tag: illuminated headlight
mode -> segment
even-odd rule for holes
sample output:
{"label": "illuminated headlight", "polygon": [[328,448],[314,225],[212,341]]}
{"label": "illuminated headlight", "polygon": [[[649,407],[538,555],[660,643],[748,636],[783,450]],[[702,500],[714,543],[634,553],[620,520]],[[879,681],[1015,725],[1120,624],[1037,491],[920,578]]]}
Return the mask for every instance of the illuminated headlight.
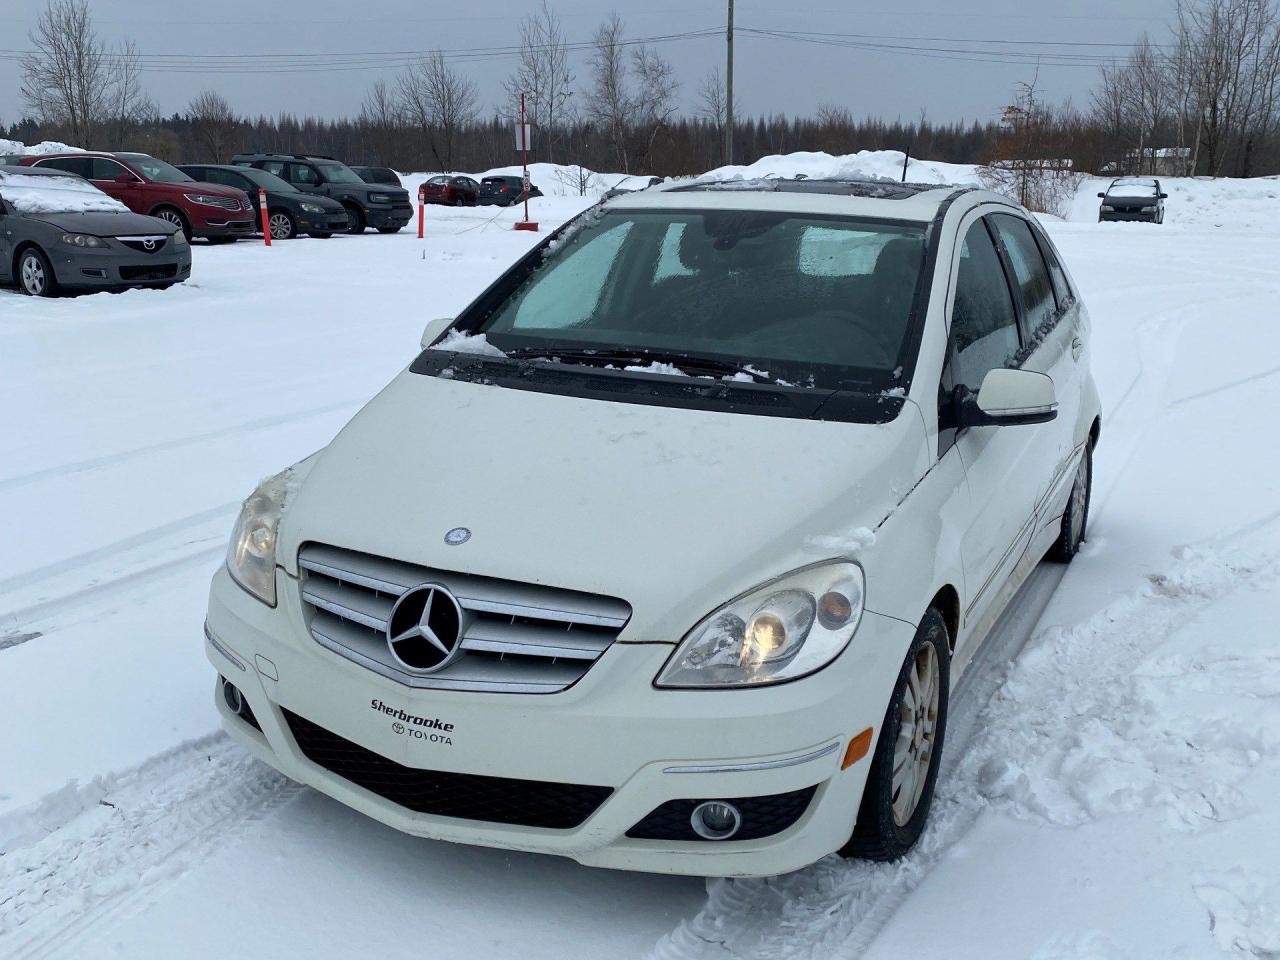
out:
{"label": "illuminated headlight", "polygon": [[394,199],[390,194],[380,193],[371,193],[368,197],[369,202],[390,202]]}
{"label": "illuminated headlight", "polygon": [[63,243],[83,248],[98,248],[105,247],[108,245],[100,238],[88,235],[67,233],[62,235],[61,239]]}
{"label": "illuminated headlight", "polygon": [[[226,202],[225,198],[199,194],[187,194],[183,196],[190,202],[203,205],[223,207]],[[238,209],[238,205],[234,209]]]}
{"label": "illuminated headlight", "polygon": [[857,629],[863,612],[865,579],[861,567],[843,560],[806,567],[757,588],[718,609],[693,628],[683,640],[654,682],[661,687],[706,687],[757,686],[794,679],[822,669],[844,650]]}
{"label": "illuminated headlight", "polygon": [[290,473],[286,471],[264,481],[244,503],[232,534],[227,556],[227,567],[232,577],[241,587],[266,604],[276,606],[275,576],[277,531],[286,493],[286,480]]}
{"label": "illuminated headlight", "polygon": [[304,203],[300,203],[300,209],[311,214],[321,214],[324,212],[324,208],[316,204],[302,202]]}

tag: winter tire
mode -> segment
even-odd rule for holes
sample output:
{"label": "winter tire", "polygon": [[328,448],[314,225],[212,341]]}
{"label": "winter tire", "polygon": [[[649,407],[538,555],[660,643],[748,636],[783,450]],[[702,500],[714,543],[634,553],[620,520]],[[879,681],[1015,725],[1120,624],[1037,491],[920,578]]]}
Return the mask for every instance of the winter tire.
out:
{"label": "winter tire", "polygon": [[931,607],[922,619],[901,670],[880,733],[852,836],[840,852],[844,856],[880,861],[896,860],[909,851],[922,833],[928,817],[943,750],[949,691],[949,645],[947,624],[939,611]]}
{"label": "winter tire", "polygon": [[1086,538],[1088,515],[1091,498],[1092,466],[1091,444],[1086,442],[1062,519],[1059,537],[1049,551],[1049,557],[1058,562],[1069,564]]}
{"label": "winter tire", "polygon": [[360,209],[352,205],[344,205],[348,216],[348,221],[347,232],[356,235],[363,234],[366,228],[366,220],[364,214]]}
{"label": "winter tire", "polygon": [[49,261],[39,249],[29,248],[18,257],[17,272],[18,286],[22,293],[35,297],[51,297],[56,295],[57,283]]}
{"label": "winter tire", "polygon": [[268,224],[272,240],[288,240],[294,238],[297,232],[296,223],[291,215],[286,211],[277,211],[269,214]]}

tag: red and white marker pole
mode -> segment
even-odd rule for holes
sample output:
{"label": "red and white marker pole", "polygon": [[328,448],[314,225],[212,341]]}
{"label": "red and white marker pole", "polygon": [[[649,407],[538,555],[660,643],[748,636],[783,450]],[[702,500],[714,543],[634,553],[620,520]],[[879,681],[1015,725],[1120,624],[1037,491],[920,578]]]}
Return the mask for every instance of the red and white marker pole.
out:
{"label": "red and white marker pole", "polygon": [[259,190],[259,202],[261,217],[261,222],[265,245],[269,247],[272,243],[266,194],[265,189],[260,187]]}
{"label": "red and white marker pole", "polygon": [[529,221],[528,201],[531,183],[528,170],[527,157],[528,140],[530,132],[525,122],[525,96],[522,92],[520,100],[519,143],[522,152],[524,211],[524,220],[515,224],[515,229],[537,232],[539,228],[538,223]]}
{"label": "red and white marker pole", "polygon": [[418,239],[424,239],[425,183],[419,186],[418,197]]}

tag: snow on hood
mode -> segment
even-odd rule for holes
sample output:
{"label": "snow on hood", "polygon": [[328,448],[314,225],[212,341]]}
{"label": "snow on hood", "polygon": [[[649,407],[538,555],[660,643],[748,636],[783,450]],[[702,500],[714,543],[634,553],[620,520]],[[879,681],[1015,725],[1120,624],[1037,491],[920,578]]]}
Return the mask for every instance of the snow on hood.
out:
{"label": "snow on hood", "polygon": [[73,212],[129,212],[127,207],[99,190],[81,178],[70,176],[65,177],[0,173],[0,194],[22,214],[33,215]]}
{"label": "snow on hood", "polygon": [[[634,607],[624,640],[675,642],[711,607],[779,574],[819,560],[851,555],[874,540],[870,535],[928,468],[923,423],[909,403],[894,422],[878,425],[836,423],[607,402],[456,381],[404,372],[362,410],[317,458],[281,522],[279,561],[295,574],[298,548],[312,540],[444,569],[622,597]],[[444,533],[466,525],[474,535],[464,547],[446,546]]]}

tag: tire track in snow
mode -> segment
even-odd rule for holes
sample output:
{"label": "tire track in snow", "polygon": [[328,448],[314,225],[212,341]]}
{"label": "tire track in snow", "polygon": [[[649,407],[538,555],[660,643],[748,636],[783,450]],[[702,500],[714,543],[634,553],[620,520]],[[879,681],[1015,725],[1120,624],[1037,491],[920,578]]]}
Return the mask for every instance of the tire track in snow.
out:
{"label": "tire track in snow", "polygon": [[338,402],[283,415],[260,418],[232,426],[152,444],[116,453],[60,465],[0,480],[0,492],[32,484],[40,481],[113,466],[141,457],[247,433],[270,429],[356,407],[366,401],[361,399]]}
{"label": "tire track in snow", "polygon": [[0,819],[0,889],[0,957],[36,960],[98,931],[101,924],[136,900],[177,879],[235,836],[238,830],[290,799],[303,789],[250,756],[221,733],[174,748],[125,773],[99,778],[83,788],[72,785],[27,809]]}

